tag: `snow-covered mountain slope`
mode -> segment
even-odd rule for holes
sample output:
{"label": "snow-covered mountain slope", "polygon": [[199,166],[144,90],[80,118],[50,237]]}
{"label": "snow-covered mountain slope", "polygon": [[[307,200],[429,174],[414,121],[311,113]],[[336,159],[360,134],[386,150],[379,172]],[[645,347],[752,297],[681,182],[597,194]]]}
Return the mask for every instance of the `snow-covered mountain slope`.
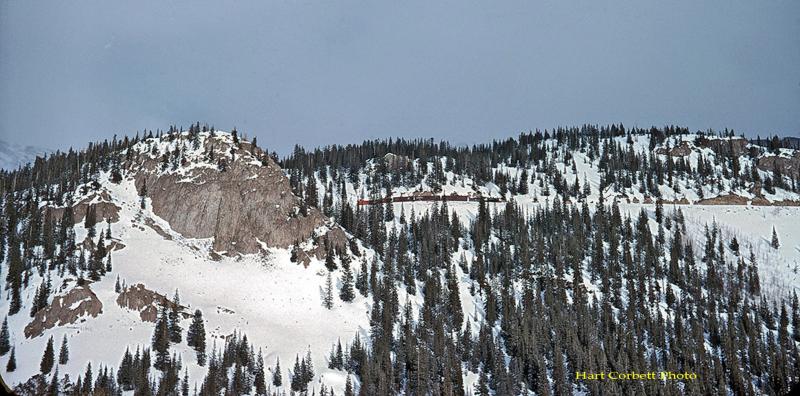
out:
{"label": "snow-covered mountain slope", "polygon": [[[95,318],[84,317],[79,322],[53,328],[42,335],[28,340],[21,331],[32,319],[26,315],[34,296],[30,287],[23,296],[23,313],[8,317],[12,342],[16,347],[18,369],[12,373],[4,373],[3,378],[11,384],[22,382],[38,373],[41,354],[50,335],[59,342],[65,334],[69,343],[70,363],[59,367],[60,373],[75,378],[84,372],[87,362],[93,362],[93,366],[117,367],[126,348],[133,350],[138,346],[149,346],[154,324],[140,320],[139,312],[123,308],[117,303],[116,278],[127,285],[143,284],[147,289],[169,297],[177,290],[189,313],[200,308],[205,318],[209,350],[223,347],[225,338],[237,330],[245,332],[254,348],[263,350],[266,364],[272,368],[279,357],[284,369],[290,368],[296,354],[304,355],[310,349],[313,353],[317,375],[315,379],[343,389],[345,381],[340,372],[328,370],[325,359],[332,343],[339,339],[348,340],[358,333],[365,337],[368,326],[369,302],[360,296],[352,303],[337,302],[334,310],[325,309],[321,303],[326,271],[322,262],[314,258],[307,268],[291,262],[287,249],[270,249],[267,254],[247,255],[213,261],[208,257],[211,240],[186,239],[170,229],[168,224],[148,210],[141,210],[133,179],[125,179],[119,185],[107,184],[111,201],[120,207],[119,221],[111,224],[111,236],[126,246],[113,254],[113,270],[100,281],[89,285],[103,304],[102,314]],[[195,364],[194,352],[184,343],[174,349],[187,365],[192,383],[201,381],[208,369]],[[52,277],[50,282],[61,292],[68,290],[59,288],[61,284],[74,285],[74,277],[67,275]],[[84,240],[87,230],[76,226],[77,240]],[[43,283],[40,275],[30,277],[31,286]],[[180,322],[184,329],[188,328],[191,320],[187,318]],[[155,231],[149,220],[158,225],[160,232]],[[105,230],[106,225],[100,222],[98,229]],[[5,366],[8,355],[0,363]]]}
{"label": "snow-covered mountain slope", "polygon": [[[800,199],[794,179],[796,151],[785,149],[764,152],[747,143],[704,136],[674,135],[653,144],[647,135],[618,136],[573,150],[555,138],[514,148],[514,159],[487,152],[451,152],[452,156],[391,153],[335,167],[334,154],[298,155],[277,163],[253,143],[232,134],[200,130],[199,125],[187,131],[93,147],[72,165],[66,157],[50,161],[60,177],[33,182],[4,195],[3,217],[14,231],[0,235],[17,253],[4,255],[2,312],[6,313],[17,368],[9,372],[10,353],[0,355],[0,372],[8,383],[34,389],[49,381],[53,372],[39,366],[49,338],[69,343],[70,362],[56,365],[60,379],[66,374],[72,387],[88,366],[121,369],[124,351],[155,347],[157,303],[149,302],[180,293],[182,342],[168,343],[169,353],[181,360],[189,390],[203,388],[211,376],[224,383],[216,387],[244,395],[236,382],[239,363],[225,365],[221,375],[212,364],[199,365],[186,339],[195,309],[203,312],[207,354],[230,360],[221,353],[241,333],[262,357],[268,384],[279,357],[284,383],[268,391],[289,394],[297,357],[310,356],[314,369],[307,392],[346,394],[348,385],[364,394],[476,394],[490,388],[489,394],[596,393],[595,385],[558,379],[560,347],[570,364],[600,369],[607,352],[585,357],[620,337],[608,323],[615,322],[627,335],[635,331],[643,349],[618,351],[650,363],[628,369],[679,369],[663,357],[674,350],[652,333],[660,326],[680,326],[698,338],[681,356],[686,367],[709,376],[725,369],[713,360],[732,359],[718,342],[712,320],[732,321],[752,314],[756,323],[735,337],[769,357],[760,373],[742,362],[745,381],[761,395],[781,387],[770,374],[784,369],[791,382],[790,364],[774,359],[781,330],[798,338],[797,323],[781,324],[779,309],[790,305],[800,283],[797,272],[800,261]],[[66,308],[55,303],[79,288],[84,283],[102,307],[98,314],[83,313],[80,301]],[[150,370],[150,390],[172,387],[168,370]],[[329,352],[338,340],[344,345],[344,367],[336,367]],[[668,388],[637,388],[608,388],[605,392],[654,393]],[[645,295],[650,299],[631,314],[628,303]],[[356,279],[352,302],[338,295]],[[553,323],[574,316],[591,315],[589,322]],[[391,204],[369,204],[368,199],[405,198]],[[254,385],[258,371],[248,366],[245,382]],[[700,385],[683,382],[675,386],[690,394]],[[707,300],[714,309],[706,320],[692,315],[707,309]],[[367,347],[354,357],[354,336]],[[739,386],[732,373],[717,380]],[[798,344],[784,339],[781,346],[791,352]],[[597,337],[591,345],[579,344],[587,334]],[[329,273],[334,296],[327,306]],[[572,311],[580,299],[588,311]],[[444,197],[469,197],[469,201],[447,201]],[[545,305],[531,295],[536,287]],[[640,318],[632,328],[628,314]],[[740,359],[754,359],[748,349]]]}
{"label": "snow-covered mountain slope", "polygon": [[12,170],[34,161],[37,156],[41,156],[50,150],[32,146],[22,146],[8,142],[0,139],[0,169]]}

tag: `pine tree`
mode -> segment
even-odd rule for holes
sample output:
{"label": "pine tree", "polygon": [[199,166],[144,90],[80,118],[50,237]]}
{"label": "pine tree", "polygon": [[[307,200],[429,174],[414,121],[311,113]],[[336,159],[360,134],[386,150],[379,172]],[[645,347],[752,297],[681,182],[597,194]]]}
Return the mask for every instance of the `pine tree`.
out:
{"label": "pine tree", "polygon": [[168,316],[169,337],[171,343],[179,344],[182,340],[182,329],[180,326],[180,300],[178,290],[176,290],[173,298],[170,310]]}
{"label": "pine tree", "polygon": [[169,335],[168,314],[166,305],[162,304],[159,316],[158,316],[152,338],[152,348],[156,354],[156,359],[153,365],[157,370],[166,371],[170,362],[169,350],[170,342]]}
{"label": "pine tree", "polygon": [[771,246],[773,249],[777,249],[780,247],[780,243],[778,237],[775,227],[773,225],[772,233]]}
{"label": "pine tree", "polygon": [[329,245],[327,243],[327,239],[326,241],[326,248],[325,265],[329,272],[337,269],[337,266],[334,259],[334,252],[333,248]]}
{"label": "pine tree", "polygon": [[296,355],[296,360],[292,372],[292,376],[291,380],[290,387],[292,391],[298,392],[303,390],[303,372],[300,361],[299,356],[300,355]]}
{"label": "pine tree", "polygon": [[305,190],[305,202],[308,207],[318,207],[318,194],[316,178],[313,173],[308,175],[307,182]]}
{"label": "pine tree", "polygon": [[272,377],[272,384],[277,387],[281,387],[282,385],[282,377],[280,363],[279,357],[276,357],[276,364]]}
{"label": "pine tree", "polygon": [[0,330],[0,356],[3,356],[10,351],[11,347],[10,342],[10,337],[9,333],[7,319],[7,315],[2,323],[2,327]]}
{"label": "pine tree", "polygon": [[105,272],[108,273],[112,272],[113,268],[112,263],[112,255],[109,253],[106,260],[105,268]]}
{"label": "pine tree", "polygon": [[188,368],[185,370],[183,379],[181,383],[181,396],[189,396],[189,385],[188,372]]}
{"label": "pine tree", "polygon": [[66,334],[65,334],[62,341],[59,354],[59,359],[58,363],[62,365],[67,364],[69,359],[68,343],[67,339]]}
{"label": "pine tree", "polygon": [[[129,348],[127,347],[117,372],[117,381],[123,390],[131,390],[133,385],[134,379],[136,375],[134,365],[134,360]],[[140,364],[139,360],[138,350],[137,348],[136,365]]]}
{"label": "pine tree", "polygon": [[54,354],[53,337],[51,336],[48,340],[42,359],[40,363],[40,369],[41,373],[46,374],[50,372],[54,364]]}
{"label": "pine tree", "polygon": [[355,297],[353,285],[353,275],[351,270],[350,265],[348,260],[343,260],[342,267],[343,265],[343,270],[342,287],[340,291],[340,297],[342,301],[347,302],[351,302]]}
{"label": "pine tree", "polygon": [[366,297],[368,294],[369,287],[368,278],[368,270],[365,258],[361,260],[360,269],[355,284],[356,289],[359,290],[360,294]]}
{"label": "pine tree", "polygon": [[489,388],[487,375],[485,370],[481,370],[478,383],[478,387],[476,390],[476,394],[482,396],[488,396],[491,394]]}
{"label": "pine tree", "polygon": [[331,272],[328,272],[327,275],[325,291],[324,290],[323,306],[328,309],[332,309],[333,305],[333,288]]}
{"label": "pine tree", "polygon": [[348,373],[346,380],[344,395],[347,396],[355,396],[351,379],[350,375]]}
{"label": "pine tree", "polygon": [[12,347],[9,359],[7,363],[6,370],[8,372],[14,372],[16,369],[15,348],[16,347]]}
{"label": "pine tree", "polygon": [[93,390],[93,378],[92,371],[91,362],[88,362],[83,381],[82,393],[88,395],[92,394]]}
{"label": "pine tree", "polygon": [[734,254],[738,256],[739,254],[740,246],[736,237],[734,236],[731,241],[729,245],[729,247],[734,253]]}
{"label": "pine tree", "polygon": [[58,371],[58,367],[56,366],[55,370],[52,376],[51,381],[48,387],[48,396],[58,396],[59,394],[59,384],[58,379],[59,375]]}
{"label": "pine tree", "polygon": [[205,353],[206,347],[206,336],[204,326],[204,322],[201,311],[198,308],[194,313],[192,322],[187,332],[187,344],[195,349],[198,363],[202,367],[205,363],[206,357]]}
{"label": "pine tree", "polygon": [[256,370],[254,380],[255,391],[257,395],[265,395],[267,391],[266,390],[266,382],[264,368],[265,370],[263,358],[261,350],[259,350],[256,365]]}
{"label": "pine tree", "polygon": [[460,296],[459,282],[456,276],[456,271],[454,265],[451,265],[447,273],[448,297],[450,316],[451,322],[454,330],[459,331],[463,323],[463,314]]}

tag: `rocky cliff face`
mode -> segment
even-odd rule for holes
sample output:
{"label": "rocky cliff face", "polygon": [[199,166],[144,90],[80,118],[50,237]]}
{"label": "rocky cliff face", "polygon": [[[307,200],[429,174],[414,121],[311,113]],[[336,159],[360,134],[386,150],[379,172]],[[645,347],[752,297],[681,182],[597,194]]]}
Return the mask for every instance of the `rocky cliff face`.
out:
{"label": "rocky cliff face", "polygon": [[102,303],[91,289],[87,286],[80,286],[74,288],[63,296],[58,296],[53,299],[52,303],[43,309],[39,310],[29,324],[25,327],[24,332],[26,338],[36,337],[42,334],[47,329],[74,323],[84,317],[96,317],[102,313]]}
{"label": "rocky cliff face", "polygon": [[792,156],[764,156],[758,159],[757,165],[759,169],[766,171],[772,171],[776,169],[780,170],[784,175],[794,176],[800,174],[800,151],[795,151]]}
{"label": "rocky cliff face", "polygon": [[[198,149],[188,149],[182,165],[176,169],[164,166],[163,155],[153,144],[129,165],[129,170],[135,173],[136,186],[140,194],[145,190],[154,213],[168,222],[173,230],[188,238],[213,238],[213,249],[218,252],[256,254],[265,247],[287,247],[296,241],[305,240],[313,236],[315,230],[325,225],[327,219],[317,210],[310,207],[305,215],[300,213],[300,199],[292,194],[289,181],[277,164],[263,154],[262,150],[246,142],[234,143],[229,134],[202,135]],[[191,147],[190,138],[184,135],[170,143],[171,147]]]}
{"label": "rocky cliff face", "polygon": [[[121,307],[139,312],[141,320],[144,321],[155,323],[161,306],[167,306],[171,311],[176,305],[166,297],[153,291],[147,289],[141,284],[137,284],[132,286],[126,287],[121,291],[116,300],[117,304]],[[186,312],[186,307],[182,306],[178,306],[179,312],[184,319],[191,316]]]}

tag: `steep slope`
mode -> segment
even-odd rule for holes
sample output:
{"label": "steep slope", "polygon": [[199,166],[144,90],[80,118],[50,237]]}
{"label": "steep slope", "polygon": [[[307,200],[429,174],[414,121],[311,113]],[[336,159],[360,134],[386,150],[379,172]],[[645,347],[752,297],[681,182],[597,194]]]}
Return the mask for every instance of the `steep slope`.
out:
{"label": "steep slope", "polygon": [[185,134],[158,142],[147,140],[132,148],[137,155],[127,162],[127,169],[134,172],[139,195],[146,195],[154,213],[166,220],[175,231],[188,238],[213,238],[213,249],[220,253],[257,253],[264,247],[287,247],[295,242],[309,239],[316,229],[325,225],[326,219],[313,207],[301,213],[300,200],[292,194],[288,180],[279,167],[259,148],[233,138],[230,134],[198,132],[195,137]]}
{"label": "steep slope", "polygon": [[[85,221],[90,208],[97,221],[96,230],[111,252],[111,269],[98,281],[83,281],[91,264],[76,263],[78,276],[67,271],[31,272],[21,298],[21,312],[8,317],[11,342],[16,348],[17,371],[2,374],[9,384],[21,384],[39,372],[39,360],[49,337],[69,340],[70,363],[58,367],[61,374],[78,379],[90,361],[93,367],[118,367],[124,350],[150,346],[154,315],[160,305],[150,297],[141,302],[130,302],[130,296],[152,295],[157,300],[180,293],[183,314],[180,323],[185,333],[194,311],[200,309],[205,320],[208,353],[223,347],[234,331],[244,332],[256,350],[262,350],[267,370],[273,367],[280,358],[283,370],[290,368],[296,354],[314,353],[315,380],[344,389],[344,378],[339,372],[327,370],[326,351],[338,339],[350,339],[356,334],[366,337],[370,302],[360,295],[350,304],[337,303],[333,310],[323,308],[325,250],[318,249],[316,243],[328,240],[345,244],[347,236],[312,207],[301,215],[298,198],[290,192],[288,180],[271,158],[255,159],[262,152],[245,141],[237,148],[230,133],[198,134],[198,148],[192,149],[187,134],[173,139],[149,138],[121,154],[121,164],[98,174],[95,181],[72,192],[75,241],[87,249],[87,259],[99,239],[90,236]],[[184,343],[172,347],[188,370],[192,383],[199,386],[208,369],[196,363],[193,350]],[[34,302],[36,285],[52,284],[52,301],[33,318],[27,314]],[[183,144],[181,167],[161,168],[153,152],[171,153]],[[288,246],[300,241],[310,251],[303,266],[291,261]],[[65,208],[43,202],[41,212],[60,220]],[[203,154],[225,163],[224,171]],[[0,359],[3,369],[8,362],[8,354]],[[141,195],[147,186],[143,210]],[[7,312],[9,300],[4,299],[3,310]],[[365,260],[373,253],[364,249]],[[334,281],[341,277],[341,271],[335,272]]]}

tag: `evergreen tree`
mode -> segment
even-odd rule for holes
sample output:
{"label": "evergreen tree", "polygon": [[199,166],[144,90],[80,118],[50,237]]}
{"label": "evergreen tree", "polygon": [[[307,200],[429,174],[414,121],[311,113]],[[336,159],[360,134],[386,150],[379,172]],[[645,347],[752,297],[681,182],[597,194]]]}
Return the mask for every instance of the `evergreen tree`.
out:
{"label": "evergreen tree", "polygon": [[341,300],[345,302],[352,302],[355,296],[353,285],[353,275],[351,270],[350,265],[348,260],[343,260],[342,267],[343,265],[343,270],[342,287],[340,291],[340,296]]}
{"label": "evergreen tree", "polygon": [[60,349],[59,355],[59,359],[58,363],[62,365],[67,364],[69,359],[68,343],[67,339],[66,334],[65,334],[62,340],[62,343]]}
{"label": "evergreen tree", "polygon": [[192,322],[187,332],[187,344],[195,349],[198,363],[202,367],[205,363],[206,357],[205,353],[206,347],[206,336],[204,326],[204,322],[201,311],[197,309],[193,316]]}
{"label": "evergreen tree", "polygon": [[88,362],[86,370],[84,376],[83,382],[82,393],[88,395],[92,394],[94,388],[93,385],[93,378],[92,371],[91,362]]}
{"label": "evergreen tree", "polygon": [[180,300],[179,295],[177,289],[174,295],[168,316],[169,337],[171,343],[179,344],[182,340],[182,329],[180,326]]}
{"label": "evergreen tree", "polygon": [[6,370],[8,372],[14,372],[16,369],[15,348],[16,347],[12,347],[8,362],[7,361]]}
{"label": "evergreen tree", "polygon": [[261,350],[259,350],[258,357],[256,363],[254,381],[253,386],[254,384],[256,395],[264,395],[267,393],[264,362]]}
{"label": "evergreen tree", "polygon": [[773,225],[771,242],[771,246],[773,249],[777,249],[780,247],[780,243],[778,237],[775,227]]}
{"label": "evergreen tree", "polygon": [[152,339],[152,348],[155,352],[156,356],[153,366],[157,369],[162,371],[166,371],[170,362],[169,348],[170,344],[168,318],[168,311],[166,305],[162,304],[156,323]]}
{"label": "evergreen tree", "polygon": [[299,355],[297,355],[293,370],[292,369],[292,374],[290,386],[291,390],[295,392],[299,392],[304,390],[304,373],[301,366]]}
{"label": "evergreen tree", "polygon": [[51,378],[51,381],[48,387],[48,396],[58,396],[59,394],[59,384],[58,379],[59,375],[58,371],[58,367],[56,366],[55,370]]}
{"label": "evergreen tree", "polygon": [[281,387],[282,385],[282,377],[280,364],[279,357],[276,357],[276,364],[272,377],[272,384],[277,387]]}
{"label": "evergreen tree", "polygon": [[323,300],[323,306],[328,309],[332,309],[333,305],[333,288],[331,272],[327,273],[326,283]]}
{"label": "evergreen tree", "polygon": [[48,340],[43,356],[40,363],[40,369],[41,373],[46,374],[50,372],[54,364],[54,360],[55,358],[54,354],[53,337],[51,336]]}
{"label": "evergreen tree", "polygon": [[344,392],[344,396],[355,396],[351,379],[350,375],[348,373],[346,380],[345,388]]}
{"label": "evergreen tree", "polygon": [[7,320],[7,316],[5,316],[2,325],[0,329],[0,356],[3,356],[10,351],[11,347],[10,341],[10,337]]}
{"label": "evergreen tree", "polygon": [[451,322],[454,330],[459,332],[463,323],[463,313],[460,295],[459,282],[457,278],[457,273],[454,265],[451,265],[447,274],[448,298]]}
{"label": "evergreen tree", "polygon": [[318,207],[318,191],[316,178],[313,173],[308,175],[307,182],[305,190],[305,204],[309,207]]}
{"label": "evergreen tree", "polygon": [[326,248],[325,265],[329,272],[334,270],[337,269],[337,266],[334,259],[334,253],[335,253],[332,247],[328,244],[326,239]]}
{"label": "evergreen tree", "polygon": [[189,384],[188,373],[188,369],[185,369],[183,379],[181,383],[181,396],[189,396]]}
{"label": "evergreen tree", "polygon": [[368,277],[368,270],[365,259],[361,259],[360,270],[357,276],[355,284],[356,289],[360,292],[361,295],[367,297],[369,288]]}

